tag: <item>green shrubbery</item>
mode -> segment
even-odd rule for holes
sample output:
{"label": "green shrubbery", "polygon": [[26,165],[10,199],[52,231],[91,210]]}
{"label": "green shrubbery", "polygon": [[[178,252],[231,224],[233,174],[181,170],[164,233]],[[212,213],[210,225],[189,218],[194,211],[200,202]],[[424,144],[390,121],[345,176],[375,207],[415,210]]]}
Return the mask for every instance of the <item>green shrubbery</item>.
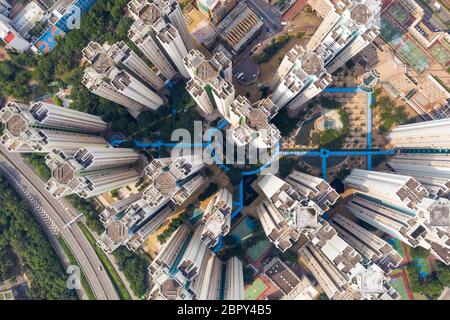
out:
{"label": "green shrubbery", "polygon": [[99,215],[101,207],[95,203],[93,199],[86,199],[82,198],[77,195],[71,195],[65,198],[74,208],[80,211],[79,213],[83,213],[86,219],[86,223],[89,228],[99,234],[103,233],[104,229],[103,225],[99,219]]}
{"label": "green shrubbery", "polygon": [[124,273],[128,281],[133,292],[138,296],[143,296],[147,292],[149,288],[148,269],[150,262],[150,260],[148,256],[142,253],[132,252],[124,247],[119,247],[121,248],[116,249],[113,254],[115,258],[120,270]]}
{"label": "green shrubbery", "polygon": [[394,125],[404,124],[408,119],[404,106],[396,106],[393,100],[386,96],[381,96],[381,97],[377,94],[375,94],[375,106],[374,108],[380,112],[380,117],[381,123],[379,129],[380,129],[380,133],[384,133],[389,132]]}
{"label": "green shrubbery", "polygon": [[255,62],[259,64],[265,63],[269,61],[275,55],[290,41],[291,37],[291,36],[287,34],[283,34],[285,35],[280,36],[275,39],[276,38],[273,38],[271,44],[264,48],[262,53],[259,55],[255,57]]}
{"label": "green shrubbery", "polygon": [[47,181],[51,178],[51,171],[47,165],[45,163],[45,155],[41,154],[34,153],[31,153],[27,154],[22,154],[22,158],[23,157],[33,166],[34,170],[37,174],[42,180]]}
{"label": "green shrubbery", "polygon": [[436,299],[440,296],[444,288],[450,286],[450,267],[439,261],[435,261],[435,270],[426,276],[421,278],[420,273],[420,269],[417,263],[417,259],[426,259],[430,253],[428,250],[419,247],[417,248],[411,248],[409,252],[412,262],[407,266],[407,271],[410,285],[413,292],[423,294],[429,298]]}
{"label": "green shrubbery", "polygon": [[188,216],[187,211],[192,210],[194,209],[192,207],[188,207],[188,209],[177,217],[171,220],[171,221],[168,226],[162,233],[157,236],[158,241],[162,244],[164,244],[177,229],[188,219]]}

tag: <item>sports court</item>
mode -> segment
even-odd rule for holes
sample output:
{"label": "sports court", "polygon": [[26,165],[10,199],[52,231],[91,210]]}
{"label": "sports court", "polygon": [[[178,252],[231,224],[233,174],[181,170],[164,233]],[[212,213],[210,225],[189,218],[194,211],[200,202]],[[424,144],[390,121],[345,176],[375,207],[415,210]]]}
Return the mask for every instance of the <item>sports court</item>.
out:
{"label": "sports court", "polygon": [[444,44],[439,41],[437,41],[431,46],[430,51],[434,58],[441,64],[445,66],[449,66],[450,64],[450,48],[445,46]]}
{"label": "sports court", "polygon": [[261,296],[269,287],[261,278],[262,277],[259,277],[255,279],[253,283],[246,288],[244,292],[244,299],[247,300],[257,300],[257,298]]}
{"label": "sports court", "polygon": [[409,37],[410,36],[405,36],[405,37],[401,44],[396,49],[397,53],[405,59],[410,66],[414,68],[417,72],[421,73],[425,71],[428,67],[430,62],[427,56]]}
{"label": "sports court", "polygon": [[41,53],[45,54],[50,52],[56,47],[57,43],[56,39],[57,39],[58,36],[64,37],[64,32],[60,29],[57,26],[53,25],[35,42],[35,46],[38,48]]}
{"label": "sports court", "polygon": [[[69,26],[74,25],[76,17],[76,13],[79,12],[82,14],[86,12],[95,4],[96,0],[76,0],[61,18],[53,25],[46,30],[41,37],[36,40],[34,44],[38,49],[41,53],[46,54],[52,51],[56,47],[57,43],[57,37],[65,37],[63,36],[73,28]],[[77,7],[80,9],[75,10],[75,7]]]}
{"label": "sports court", "polygon": [[402,4],[398,2],[394,2],[387,10],[386,13],[390,15],[397,23],[401,25],[404,30],[405,30],[411,26],[416,19]]}
{"label": "sports court", "polygon": [[401,296],[401,300],[409,300],[409,298],[405,284],[404,280],[401,273],[399,273],[392,277],[390,282],[391,284]]}
{"label": "sports court", "polygon": [[230,234],[232,236],[240,243],[252,235],[253,235],[254,229],[254,224],[253,220],[249,217],[246,217],[246,218],[239,222],[239,224],[234,227]]}
{"label": "sports court", "polygon": [[246,250],[246,254],[248,258],[254,262],[256,262],[260,260],[270,248],[271,244],[268,240],[264,239],[263,239],[251,246]]}
{"label": "sports court", "polygon": [[407,30],[412,25],[416,18],[404,7],[398,2],[394,2],[384,13],[381,18],[381,36],[397,53],[400,56],[413,68],[420,73],[424,72],[428,67],[430,63],[430,60],[424,51],[417,45],[412,40],[403,30]]}

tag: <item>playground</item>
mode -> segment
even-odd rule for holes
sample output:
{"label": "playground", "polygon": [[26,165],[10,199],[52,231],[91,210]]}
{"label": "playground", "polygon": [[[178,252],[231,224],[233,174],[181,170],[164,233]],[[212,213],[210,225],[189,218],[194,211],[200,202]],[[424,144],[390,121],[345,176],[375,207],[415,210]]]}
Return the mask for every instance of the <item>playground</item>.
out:
{"label": "playground", "polygon": [[256,300],[266,292],[269,288],[269,286],[260,278],[262,277],[259,277],[255,279],[253,283],[246,288],[244,292],[244,299],[247,300]]}

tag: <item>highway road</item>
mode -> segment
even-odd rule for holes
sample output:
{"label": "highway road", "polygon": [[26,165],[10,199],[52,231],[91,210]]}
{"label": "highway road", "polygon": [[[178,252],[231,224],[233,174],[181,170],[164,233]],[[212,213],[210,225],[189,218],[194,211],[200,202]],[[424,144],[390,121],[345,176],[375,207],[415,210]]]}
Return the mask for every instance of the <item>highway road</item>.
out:
{"label": "highway road", "polygon": [[42,181],[22,158],[19,154],[8,153],[4,147],[0,145],[0,165],[12,179],[22,186],[21,189],[24,193],[29,195],[35,199],[31,201],[37,207],[40,214],[47,223],[51,232],[60,234],[69,246],[74,254],[95,295],[98,300],[119,300],[119,297],[110,278],[103,268],[99,269],[102,264],[94,250],[76,223],[68,228],[63,228],[67,223],[72,220],[76,213],[71,213],[67,206],[63,205],[63,201],[59,201],[53,198],[45,189]]}

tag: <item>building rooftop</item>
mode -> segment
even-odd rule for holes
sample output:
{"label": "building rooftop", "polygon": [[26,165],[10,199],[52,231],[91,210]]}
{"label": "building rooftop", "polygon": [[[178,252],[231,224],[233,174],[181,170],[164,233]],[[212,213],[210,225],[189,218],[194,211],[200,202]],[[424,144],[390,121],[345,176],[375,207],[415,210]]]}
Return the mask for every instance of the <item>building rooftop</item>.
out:
{"label": "building rooftop", "polygon": [[301,59],[302,59],[302,68],[307,74],[311,75],[315,75],[319,73],[324,67],[324,63],[321,57],[315,53],[311,52],[307,52],[309,53],[305,53]]}
{"label": "building rooftop", "polygon": [[300,282],[300,280],[282,261],[277,258],[265,272],[266,276],[285,294],[287,295],[291,292],[297,287]]}
{"label": "building rooftop", "polygon": [[106,73],[112,66],[113,68],[113,63],[112,61],[105,52],[100,52],[93,58],[92,63],[92,67],[97,73],[102,74]]}
{"label": "building rooftop", "polygon": [[352,19],[356,22],[361,25],[364,25],[368,23],[372,17],[372,13],[370,9],[367,5],[363,4],[357,4],[352,10],[350,14]]}
{"label": "building rooftop", "polygon": [[69,164],[64,162],[59,165],[53,170],[52,175],[53,177],[58,183],[67,185],[75,176],[75,172],[73,167]]}
{"label": "building rooftop", "polygon": [[214,65],[209,61],[204,60],[197,68],[197,75],[201,80],[205,82],[209,82],[213,79],[217,77],[219,75],[219,71],[215,65]]}
{"label": "building rooftop", "polygon": [[125,224],[120,221],[113,221],[108,225],[106,229],[106,233],[111,240],[115,242],[120,242],[124,240],[128,237],[128,229]]}
{"label": "building rooftop", "polygon": [[167,172],[162,172],[155,180],[154,185],[157,190],[161,192],[161,194],[169,194],[176,186],[176,180],[173,175]]}
{"label": "building rooftop", "polygon": [[12,115],[6,123],[6,128],[13,136],[18,137],[23,130],[27,125],[27,121],[20,115]]}
{"label": "building rooftop", "polygon": [[268,125],[268,116],[261,110],[254,108],[252,108],[248,117],[248,125],[256,130],[259,130],[267,127]]}
{"label": "building rooftop", "polygon": [[140,12],[140,18],[147,24],[152,25],[156,22],[161,18],[161,12],[159,8],[154,4],[149,4],[144,10]]}

